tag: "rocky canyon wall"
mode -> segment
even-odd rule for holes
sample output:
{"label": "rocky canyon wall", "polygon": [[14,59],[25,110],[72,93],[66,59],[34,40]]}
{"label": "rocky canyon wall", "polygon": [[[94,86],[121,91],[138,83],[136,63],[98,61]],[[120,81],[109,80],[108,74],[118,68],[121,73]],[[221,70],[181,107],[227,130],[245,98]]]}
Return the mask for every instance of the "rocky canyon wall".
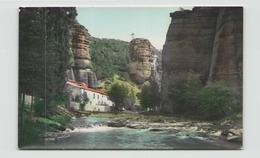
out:
{"label": "rocky canyon wall", "polygon": [[216,32],[212,54],[212,58],[210,68],[209,78],[209,82],[217,80],[226,80],[230,81],[233,85],[234,101],[242,109],[242,90],[243,68],[243,8],[221,8],[219,12],[218,20],[216,28]]}
{"label": "rocky canyon wall", "polygon": [[68,71],[68,78],[76,81],[79,82],[85,83],[87,85],[92,88],[96,88],[97,86],[97,78],[95,74],[92,70],[93,68],[91,62],[91,58],[89,49],[90,37],[90,36],[87,29],[82,25],[81,25],[77,22],[75,22],[71,30],[72,39],[71,50],[72,48],[74,62],[71,67],[71,70]]}
{"label": "rocky canyon wall", "polygon": [[218,7],[196,7],[191,11],[187,10],[174,12],[170,14],[172,20],[167,33],[166,40],[163,48],[162,59],[162,67],[163,71],[162,80],[162,99],[161,108],[168,111],[171,110],[174,103],[169,101],[168,95],[169,91],[169,87],[177,88],[180,83],[184,80],[188,72],[192,71],[199,76],[203,83],[205,84],[214,80],[227,79],[231,80],[234,84],[234,90],[236,94],[236,98],[240,98],[239,104],[241,104],[242,92],[242,44],[243,30],[242,32],[243,24],[243,9],[240,7],[228,7],[224,8]]}

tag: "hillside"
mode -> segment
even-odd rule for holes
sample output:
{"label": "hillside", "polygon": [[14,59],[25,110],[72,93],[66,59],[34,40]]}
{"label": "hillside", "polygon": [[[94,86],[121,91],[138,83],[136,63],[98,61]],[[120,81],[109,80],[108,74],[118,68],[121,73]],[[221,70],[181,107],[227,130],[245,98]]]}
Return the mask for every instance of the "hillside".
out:
{"label": "hillside", "polygon": [[105,39],[93,38],[91,44],[90,43],[91,59],[94,71],[96,73],[98,80],[103,80],[103,79],[112,77],[114,74],[118,74],[119,76],[127,79],[129,78],[128,71],[128,67],[130,59],[129,50],[129,43],[124,41],[112,39]]}

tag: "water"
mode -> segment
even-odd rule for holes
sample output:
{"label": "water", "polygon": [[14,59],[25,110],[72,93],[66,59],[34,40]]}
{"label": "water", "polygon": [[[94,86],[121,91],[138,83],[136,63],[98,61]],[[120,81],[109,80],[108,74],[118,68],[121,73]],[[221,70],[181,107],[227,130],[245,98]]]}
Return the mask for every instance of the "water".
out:
{"label": "water", "polygon": [[104,124],[109,118],[89,117],[87,118],[79,118],[72,121],[72,123],[76,128],[72,131],[66,132],[65,137],[54,140],[47,140],[45,144],[30,146],[25,149],[238,149],[239,147],[235,144],[228,143],[214,137],[209,137],[205,134],[197,133],[199,132],[175,131],[177,132],[169,131],[149,131],[149,129],[131,129],[123,127],[121,128],[108,127]]}

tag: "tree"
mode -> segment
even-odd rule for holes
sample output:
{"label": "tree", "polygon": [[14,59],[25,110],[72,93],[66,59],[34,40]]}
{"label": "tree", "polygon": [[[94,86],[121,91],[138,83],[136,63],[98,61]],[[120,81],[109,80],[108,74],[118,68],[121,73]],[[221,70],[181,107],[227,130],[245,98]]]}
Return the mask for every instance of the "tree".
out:
{"label": "tree", "polygon": [[19,18],[20,22],[19,29],[19,91],[26,94],[33,94],[41,97],[52,96],[56,95],[57,92],[61,92],[65,83],[65,71],[70,67],[69,62],[72,53],[70,49],[70,30],[72,19],[69,18],[74,17],[70,14],[76,14],[75,8],[20,8],[20,14]]}
{"label": "tree", "polygon": [[117,82],[118,83],[113,84],[111,87],[109,92],[109,96],[111,99],[115,104],[115,108],[116,110],[120,110],[123,106],[124,108],[124,103],[128,97],[129,91],[128,87],[124,84],[121,83],[121,84]]}
{"label": "tree", "polygon": [[[57,99],[54,97],[62,96],[65,80],[65,72],[70,66],[69,60],[72,53],[70,49],[70,27],[77,13],[75,8],[32,8],[34,7],[26,8],[22,8],[21,6],[19,16],[19,107],[20,125],[23,121],[24,97],[25,94],[40,98],[44,100],[43,106],[50,107],[46,105],[54,105],[52,99]],[[33,110],[33,103],[31,106],[31,117]],[[39,105],[38,103],[34,102],[34,105]],[[42,110],[46,110],[46,108],[42,108]]]}
{"label": "tree", "polygon": [[151,81],[149,85],[144,85],[141,91],[140,96],[140,102],[142,107],[147,108],[155,108],[158,104],[159,106],[159,88],[156,82],[152,81]]}
{"label": "tree", "polygon": [[80,108],[83,112],[84,110],[85,105],[89,102],[89,99],[86,92],[85,91],[80,99]]}
{"label": "tree", "polygon": [[135,34],[133,33],[131,33],[132,40],[133,39],[135,38]]}

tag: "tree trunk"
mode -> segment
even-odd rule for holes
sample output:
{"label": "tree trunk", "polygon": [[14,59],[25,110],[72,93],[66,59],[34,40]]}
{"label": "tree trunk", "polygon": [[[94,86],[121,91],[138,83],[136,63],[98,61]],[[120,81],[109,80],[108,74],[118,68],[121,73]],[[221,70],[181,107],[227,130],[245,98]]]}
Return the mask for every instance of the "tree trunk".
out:
{"label": "tree trunk", "polygon": [[21,108],[20,115],[21,127],[23,127],[24,123],[24,118],[23,114],[25,103],[25,95],[26,94],[22,93],[22,97]]}
{"label": "tree trunk", "polygon": [[34,98],[34,92],[32,91],[31,101],[30,114],[30,121],[32,121],[33,116],[33,112]]}
{"label": "tree trunk", "polygon": [[21,110],[22,98],[22,94],[20,90],[19,89],[18,96],[18,124],[20,127],[21,123]]}

